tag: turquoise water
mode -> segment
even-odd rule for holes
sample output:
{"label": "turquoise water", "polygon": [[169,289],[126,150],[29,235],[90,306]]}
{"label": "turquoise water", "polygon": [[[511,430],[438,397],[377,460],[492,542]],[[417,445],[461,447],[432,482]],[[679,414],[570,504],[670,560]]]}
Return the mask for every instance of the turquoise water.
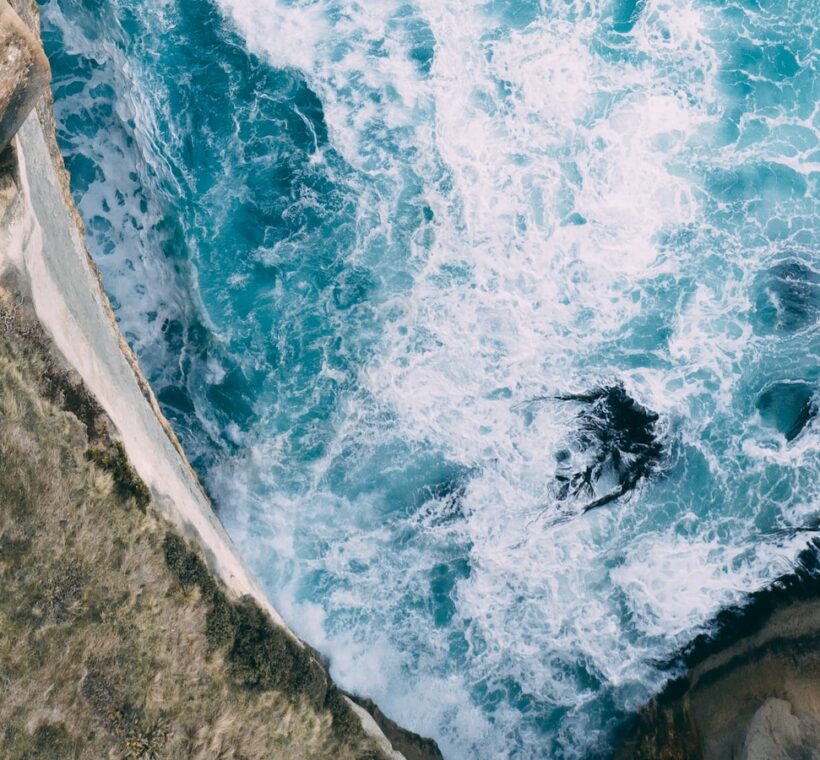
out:
{"label": "turquoise water", "polygon": [[[662,686],[669,674],[658,665],[705,627],[715,613],[789,569],[808,536],[789,529],[815,525],[820,517],[820,440],[815,422],[820,344],[818,4],[813,2],[532,2],[272,0],[51,0],[42,4],[44,37],[52,63],[59,136],[95,258],[121,325],[230,532],[290,626],[328,656],[342,686],[371,697],[400,724],[436,738],[448,758],[579,758],[605,753],[621,718]],[[609,402],[557,399],[619,384],[642,411],[646,432],[629,429]],[[627,479],[643,434],[654,440],[644,477]],[[583,508],[627,482],[627,493],[585,513]]]}

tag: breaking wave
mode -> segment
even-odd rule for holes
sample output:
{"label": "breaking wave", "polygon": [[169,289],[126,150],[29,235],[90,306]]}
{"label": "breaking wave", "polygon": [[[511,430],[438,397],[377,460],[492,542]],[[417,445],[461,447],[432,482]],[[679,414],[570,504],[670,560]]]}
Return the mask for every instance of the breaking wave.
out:
{"label": "breaking wave", "polygon": [[817,524],[820,482],[817,427],[820,292],[816,27],[809,2],[717,3],[706,0],[517,1],[201,0],[49,0],[43,4],[44,38],[53,64],[59,135],[94,254],[121,325],[235,540],[291,627],[331,658],[333,675],[345,687],[371,697],[398,723],[436,738],[449,758],[578,758],[605,751],[617,722],[670,676],[658,666],[726,607],[789,569],[809,536],[795,529]]}

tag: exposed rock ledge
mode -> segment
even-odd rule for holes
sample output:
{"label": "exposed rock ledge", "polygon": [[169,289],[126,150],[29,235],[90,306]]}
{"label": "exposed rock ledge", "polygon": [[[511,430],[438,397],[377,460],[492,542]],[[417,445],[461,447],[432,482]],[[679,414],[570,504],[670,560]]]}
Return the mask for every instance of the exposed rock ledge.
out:
{"label": "exposed rock ledge", "polygon": [[718,616],[711,634],[698,637],[671,666],[683,666],[686,674],[671,683],[660,696],[644,708],[628,729],[628,735],[614,757],[623,760],[820,760],[820,540],[814,540],[801,555],[795,572],[780,578],[772,586],[750,596],[745,605],[723,611]]}
{"label": "exposed rock ledge", "polygon": [[[253,608],[268,619],[256,622],[266,646],[281,647],[306,668],[312,684],[318,682],[325,708],[336,718],[345,711],[360,718],[360,724],[371,738],[366,742],[345,733],[343,745],[326,744],[337,752],[341,746],[357,757],[405,757],[393,747],[403,743],[415,758],[441,757],[434,743],[403,731],[373,708],[369,713],[346,697],[342,698],[314,653],[288,631],[249,572],[217,518],[117,326],[93,264],[86,251],[82,225],[69,193],[67,177],[56,143],[49,91],[39,94],[48,79],[48,68],[39,43],[36,6],[28,0],[13,0],[14,9],[34,33],[29,33],[5,0],[0,0],[0,265],[5,325],[25,345],[32,334],[40,335],[22,355],[11,350],[11,366],[33,352],[40,357],[30,366],[58,366],[55,377],[66,371],[76,373],[82,382],[65,385],[69,397],[90,400],[72,408],[63,392],[57,405],[87,424],[86,460],[112,464],[123,450],[131,464],[116,465],[115,472],[134,470],[150,491],[150,510],[154,510],[197,546],[219,582],[200,580],[200,607],[209,607],[204,614],[210,627],[213,615],[222,622],[229,619],[228,636],[239,636]],[[25,562],[19,552],[6,564],[5,541],[21,527],[5,519],[3,509],[13,509],[15,497],[0,492],[0,570],[26,574],[14,562]],[[11,387],[22,376],[22,387],[31,391],[35,409],[51,409],[47,378],[26,377],[25,367],[9,374]],[[293,695],[296,717],[299,711],[308,692]],[[65,473],[86,472],[79,459]],[[230,663],[238,643],[229,643],[226,656]],[[69,512],[62,521],[69,525],[77,517]],[[392,745],[379,726],[389,728]],[[6,142],[16,130],[16,140],[6,148]],[[26,116],[37,98],[36,109]],[[279,683],[268,673],[270,683]]]}

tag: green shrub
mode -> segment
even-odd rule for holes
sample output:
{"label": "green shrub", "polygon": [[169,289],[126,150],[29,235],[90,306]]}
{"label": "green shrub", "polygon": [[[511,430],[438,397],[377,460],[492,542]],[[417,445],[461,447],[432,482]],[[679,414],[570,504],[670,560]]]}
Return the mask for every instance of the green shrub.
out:
{"label": "green shrub", "polygon": [[334,733],[341,737],[353,736],[361,730],[359,723],[340,691],[333,685],[325,667],[311,648],[300,644],[285,630],[273,622],[268,614],[249,596],[232,602],[217,584],[201,557],[177,533],[167,532],[163,544],[166,563],[184,590],[198,587],[208,606],[206,618],[206,636],[211,650],[225,649],[231,673],[238,684],[247,689],[260,690],[275,690],[296,696],[300,694],[316,711],[328,710],[332,716]]}
{"label": "green shrub", "polygon": [[45,615],[54,622],[62,622],[77,616],[83,611],[84,603],[85,587],[88,581],[87,575],[78,563],[69,561],[60,561],[42,584],[40,597],[35,606],[40,613]]}
{"label": "green shrub", "polygon": [[206,636],[209,647],[212,651],[226,647],[233,642],[236,629],[236,614],[233,606],[224,594],[217,593],[212,596],[206,619]]}
{"label": "green shrub", "polygon": [[19,566],[27,556],[31,548],[32,543],[30,538],[26,537],[18,538],[6,535],[0,536],[0,565],[7,563],[12,567]]}
{"label": "green shrub", "polygon": [[173,573],[184,590],[199,587],[205,597],[211,597],[216,591],[216,587],[208,569],[201,557],[190,549],[184,539],[175,533],[167,532],[163,542],[163,548],[167,566]]}
{"label": "green shrub", "polygon": [[272,622],[269,616],[252,599],[245,597],[235,605],[236,620],[233,643],[228,653],[228,658],[238,679],[248,688],[273,689],[303,694],[316,709],[324,708],[329,679],[324,669],[306,646],[301,646],[281,628]]}
{"label": "green shrub", "polygon": [[340,738],[345,737],[354,736],[361,731],[361,724],[344,698],[343,693],[332,683],[326,694],[325,706],[332,715],[332,724],[334,732]]}
{"label": "green shrub", "polygon": [[149,505],[151,497],[149,489],[140,478],[130,463],[124,448],[121,442],[115,440],[108,449],[94,448],[87,449],[86,455],[89,460],[112,475],[117,493],[124,499],[132,498],[138,509],[144,513]]}
{"label": "green shrub", "polygon": [[168,729],[162,718],[148,722],[142,721],[136,721],[130,726],[124,742],[125,756],[134,760],[157,760],[164,755],[162,751],[168,739]]}
{"label": "green shrub", "polygon": [[98,435],[98,421],[103,413],[101,406],[81,382],[73,383],[68,373],[48,363],[45,367],[42,379],[46,397],[61,408],[75,415],[80,422],[85,426],[89,440],[94,440]]}
{"label": "green shrub", "polygon": [[80,692],[89,703],[108,731],[120,741],[124,758],[136,760],[155,760],[162,756],[162,749],[167,741],[169,734],[166,717],[161,715],[157,718],[149,718],[143,707],[136,707],[123,696],[109,675],[104,673],[97,664],[92,663],[82,682]]}
{"label": "green shrub", "polygon": [[15,737],[8,754],[8,760],[42,760],[46,758],[50,760],[72,760],[80,756],[78,751],[82,745],[80,740],[70,734],[63,723],[40,723],[30,735],[20,733]]}

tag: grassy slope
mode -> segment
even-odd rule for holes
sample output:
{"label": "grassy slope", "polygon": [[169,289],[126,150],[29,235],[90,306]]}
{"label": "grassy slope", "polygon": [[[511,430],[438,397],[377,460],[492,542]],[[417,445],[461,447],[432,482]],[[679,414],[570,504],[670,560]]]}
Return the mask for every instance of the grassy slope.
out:
{"label": "grassy slope", "polygon": [[132,471],[95,402],[58,366],[38,325],[14,299],[12,288],[0,288],[0,687],[0,756],[7,760],[27,758],[381,758],[311,650],[299,647],[286,633],[272,625],[251,601],[230,600],[196,553],[154,510],[145,487]]}

